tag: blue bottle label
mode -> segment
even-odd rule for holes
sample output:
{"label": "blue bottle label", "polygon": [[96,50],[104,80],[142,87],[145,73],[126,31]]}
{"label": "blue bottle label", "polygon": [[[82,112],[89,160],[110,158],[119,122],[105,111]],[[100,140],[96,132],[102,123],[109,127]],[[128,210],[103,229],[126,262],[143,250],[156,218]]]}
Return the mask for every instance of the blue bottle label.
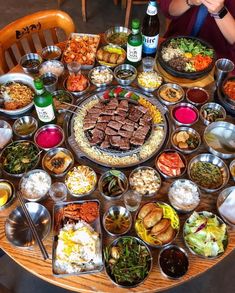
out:
{"label": "blue bottle label", "polygon": [[158,44],[159,35],[153,36],[152,37],[143,35],[143,52],[146,54],[152,54],[156,52]]}

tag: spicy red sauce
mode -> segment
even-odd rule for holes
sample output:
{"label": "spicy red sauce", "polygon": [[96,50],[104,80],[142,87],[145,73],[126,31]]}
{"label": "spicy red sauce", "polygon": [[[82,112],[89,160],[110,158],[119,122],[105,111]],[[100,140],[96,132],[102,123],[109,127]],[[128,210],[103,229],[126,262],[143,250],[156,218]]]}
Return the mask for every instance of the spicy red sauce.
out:
{"label": "spicy red sauce", "polygon": [[187,96],[188,100],[189,100],[194,103],[202,104],[206,102],[208,100],[208,96],[206,92],[205,91],[200,89],[192,88],[187,91]]}
{"label": "spicy red sauce", "polygon": [[47,128],[38,133],[38,135],[36,139],[36,142],[40,147],[45,148],[50,148],[54,147],[59,144],[62,140],[63,136],[60,130],[56,128]]}
{"label": "spicy red sauce", "polygon": [[194,123],[197,119],[198,115],[197,114],[192,108],[185,106],[180,106],[175,109],[173,114],[174,114],[175,119],[179,122],[183,124],[190,124]]}

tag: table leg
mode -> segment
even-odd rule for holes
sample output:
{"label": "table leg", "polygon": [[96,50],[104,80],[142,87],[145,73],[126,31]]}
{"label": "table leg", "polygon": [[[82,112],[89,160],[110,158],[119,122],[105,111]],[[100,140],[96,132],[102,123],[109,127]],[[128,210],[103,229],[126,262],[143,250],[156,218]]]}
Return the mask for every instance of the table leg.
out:
{"label": "table leg", "polygon": [[125,27],[128,27],[129,26],[130,12],[131,14],[132,4],[132,0],[127,0],[126,14],[125,17]]}

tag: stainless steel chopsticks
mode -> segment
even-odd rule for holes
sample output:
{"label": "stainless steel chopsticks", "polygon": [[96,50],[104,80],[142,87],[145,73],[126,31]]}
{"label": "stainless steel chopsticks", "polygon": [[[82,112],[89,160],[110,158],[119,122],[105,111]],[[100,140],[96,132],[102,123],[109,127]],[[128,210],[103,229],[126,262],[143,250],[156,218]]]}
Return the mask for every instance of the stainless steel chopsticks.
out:
{"label": "stainless steel chopsticks", "polygon": [[17,194],[17,196],[19,200],[23,211],[26,217],[26,219],[29,225],[29,227],[40,249],[44,259],[45,260],[49,258],[49,256],[44,245],[37,232],[36,229],[35,225],[31,217],[25,204],[20,191],[18,191]]}
{"label": "stainless steel chopsticks", "polygon": [[77,108],[81,110],[84,109],[82,107],[69,103],[65,102],[61,102],[61,103],[72,107]]}

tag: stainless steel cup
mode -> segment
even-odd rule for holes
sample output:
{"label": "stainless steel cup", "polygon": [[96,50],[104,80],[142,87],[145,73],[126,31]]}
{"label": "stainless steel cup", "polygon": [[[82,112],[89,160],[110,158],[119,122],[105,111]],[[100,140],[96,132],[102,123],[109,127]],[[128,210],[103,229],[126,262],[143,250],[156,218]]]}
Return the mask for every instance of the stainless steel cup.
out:
{"label": "stainless steel cup", "polygon": [[57,75],[54,74],[50,72],[48,72],[46,73],[41,76],[44,86],[47,91],[52,93],[53,92],[57,90],[58,79]]}
{"label": "stainless steel cup", "polygon": [[222,59],[218,59],[215,63],[215,70],[214,77],[216,86],[219,87],[231,71],[233,71],[234,67],[234,63],[230,60],[225,58],[220,58]]}

